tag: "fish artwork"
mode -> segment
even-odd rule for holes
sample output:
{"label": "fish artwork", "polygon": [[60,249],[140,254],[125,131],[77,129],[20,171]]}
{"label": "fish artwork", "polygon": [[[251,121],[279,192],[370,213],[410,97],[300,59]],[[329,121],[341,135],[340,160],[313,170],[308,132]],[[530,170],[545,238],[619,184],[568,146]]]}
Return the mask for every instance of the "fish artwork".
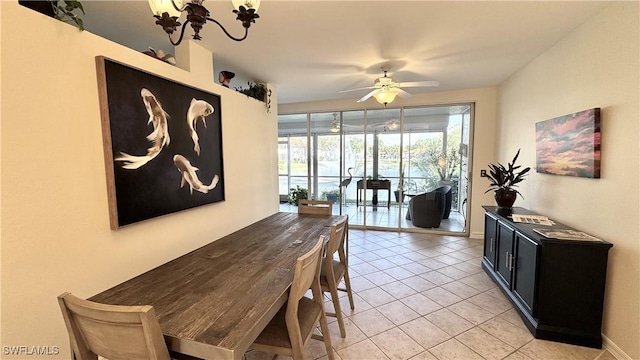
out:
{"label": "fish artwork", "polygon": [[185,182],[189,184],[190,188],[190,193],[193,194],[193,190],[206,194],[217,186],[219,179],[218,175],[215,175],[211,182],[208,186],[203,184],[198,177],[196,173],[199,169],[191,165],[190,161],[182,155],[176,154],[173,158],[174,163],[176,167],[181,174],[181,181],[180,188],[184,187]]}
{"label": "fish artwork", "polygon": [[137,156],[128,154],[124,152],[120,152],[120,156],[113,160],[124,162],[122,167],[126,169],[137,169],[144,165],[156,157],[160,153],[164,146],[169,145],[170,139],[168,129],[168,120],[169,116],[163,109],[161,105],[153,94],[147,88],[141,88],[141,96],[149,116],[147,124],[152,124],[154,129],[146,138],[151,142],[152,146],[148,148],[146,156]]}
{"label": "fish artwork", "polygon": [[200,155],[200,150],[199,139],[198,135],[196,131],[197,121],[201,119],[205,128],[206,128],[206,116],[210,115],[215,111],[212,105],[203,100],[198,100],[194,98],[191,101],[190,106],[187,113],[187,123],[190,135],[194,143],[194,150],[196,154]]}

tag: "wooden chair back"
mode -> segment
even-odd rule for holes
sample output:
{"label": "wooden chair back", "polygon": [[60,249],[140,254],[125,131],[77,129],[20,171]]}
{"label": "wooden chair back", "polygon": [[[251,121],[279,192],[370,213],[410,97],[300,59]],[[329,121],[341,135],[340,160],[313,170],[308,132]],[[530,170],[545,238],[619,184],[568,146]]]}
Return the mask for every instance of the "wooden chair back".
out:
{"label": "wooden chair back", "polygon": [[312,288],[312,283],[319,281],[320,264],[322,257],[322,249],[325,237],[321,236],[320,238],[311,250],[297,259],[295,267],[293,281],[290,290],[288,303],[295,305],[304,296],[308,289]]}
{"label": "wooden chair back", "polygon": [[107,305],[81,299],[69,293],[65,293],[57,296],[70,339],[71,349],[77,360],[96,360],[99,356],[112,360],[150,359],[169,360],[170,356],[159,324],[152,306],[127,306]]}
{"label": "wooden chair back", "polygon": [[326,258],[330,262],[336,252],[340,252],[340,260],[344,262],[345,260],[344,245],[347,232],[347,219],[339,221],[331,226],[331,231],[329,240],[327,246],[326,254]]}
{"label": "wooden chair back", "polygon": [[332,209],[333,203],[329,201],[315,200],[303,199],[298,200],[298,213],[305,214],[328,215],[332,215]]}
{"label": "wooden chair back", "polygon": [[[334,360],[329,331],[323,305],[323,298],[320,280],[321,261],[326,237],[322,235],[310,251],[298,258],[295,265],[293,278],[286,306],[282,307],[254,342],[252,348],[263,351],[290,356],[295,360],[303,360],[305,344],[312,338],[324,341],[329,360]],[[314,330],[319,322],[322,330],[322,336],[314,334]],[[310,287],[313,294],[313,300],[304,296]]]}
{"label": "wooden chair back", "polygon": [[[319,277],[321,267],[322,251],[325,237],[322,235],[312,250],[297,259],[294,272],[294,276],[290,291],[286,309],[285,320],[292,347],[293,359],[303,359],[304,347],[309,338],[313,334],[303,334],[300,322],[299,311],[300,299],[302,299],[309,288],[311,288],[313,293],[314,301],[321,310],[322,308],[322,293],[320,288]],[[313,324],[317,324],[321,314],[319,314],[312,319]]]}
{"label": "wooden chair back", "polygon": [[[340,331],[342,338],[346,337],[346,330],[339,300],[338,291],[343,291],[347,292],[351,309],[354,310],[354,304],[348,269],[348,263],[347,254],[345,250],[345,245],[348,234],[348,218],[332,225],[329,239],[325,256],[323,260],[321,276],[321,287],[322,291],[330,291],[335,312],[327,312],[326,316],[333,316],[337,318]],[[346,288],[344,289],[337,287],[343,278]],[[338,253],[338,260],[335,259],[335,253]]]}

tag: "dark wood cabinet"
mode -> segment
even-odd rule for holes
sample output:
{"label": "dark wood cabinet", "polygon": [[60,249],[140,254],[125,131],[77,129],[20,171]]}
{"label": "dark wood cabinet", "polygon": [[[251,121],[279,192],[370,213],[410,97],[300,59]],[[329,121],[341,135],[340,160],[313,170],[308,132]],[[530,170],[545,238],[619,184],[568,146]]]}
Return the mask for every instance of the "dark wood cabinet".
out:
{"label": "dark wood cabinet", "polygon": [[[533,231],[534,228],[551,228],[546,226],[512,222],[511,214],[538,215],[523,208],[501,209],[484,205],[485,213],[485,227],[484,252],[482,267],[514,305],[529,330],[537,338],[599,348],[603,345],[601,333],[608,251],[613,244],[603,241],[590,241],[562,240],[547,238]],[[565,225],[557,223],[550,229],[570,229]]]}

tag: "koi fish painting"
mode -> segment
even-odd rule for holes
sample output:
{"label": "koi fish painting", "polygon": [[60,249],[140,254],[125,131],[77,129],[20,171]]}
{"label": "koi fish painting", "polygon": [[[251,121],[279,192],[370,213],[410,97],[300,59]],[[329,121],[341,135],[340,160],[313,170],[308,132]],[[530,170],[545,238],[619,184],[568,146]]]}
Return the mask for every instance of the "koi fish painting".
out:
{"label": "koi fish painting", "polygon": [[99,55],[96,60],[103,133],[109,204],[110,225],[112,229],[184,210],[225,200],[222,149],[221,101],[219,96],[136,69]]}

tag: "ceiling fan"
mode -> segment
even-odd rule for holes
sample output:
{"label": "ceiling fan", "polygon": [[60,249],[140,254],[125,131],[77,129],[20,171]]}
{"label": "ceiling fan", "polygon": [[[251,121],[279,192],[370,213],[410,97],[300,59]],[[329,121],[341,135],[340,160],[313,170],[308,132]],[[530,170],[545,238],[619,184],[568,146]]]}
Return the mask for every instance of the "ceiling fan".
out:
{"label": "ceiling fan", "polygon": [[385,75],[376,79],[373,86],[361,88],[340,91],[340,93],[370,89],[374,89],[368,93],[356,102],[362,102],[373,96],[380,103],[386,105],[394,100],[397,95],[404,97],[410,97],[411,95],[401,88],[414,87],[429,87],[440,86],[438,81],[397,82],[392,78],[387,75],[388,68],[381,68]]}

